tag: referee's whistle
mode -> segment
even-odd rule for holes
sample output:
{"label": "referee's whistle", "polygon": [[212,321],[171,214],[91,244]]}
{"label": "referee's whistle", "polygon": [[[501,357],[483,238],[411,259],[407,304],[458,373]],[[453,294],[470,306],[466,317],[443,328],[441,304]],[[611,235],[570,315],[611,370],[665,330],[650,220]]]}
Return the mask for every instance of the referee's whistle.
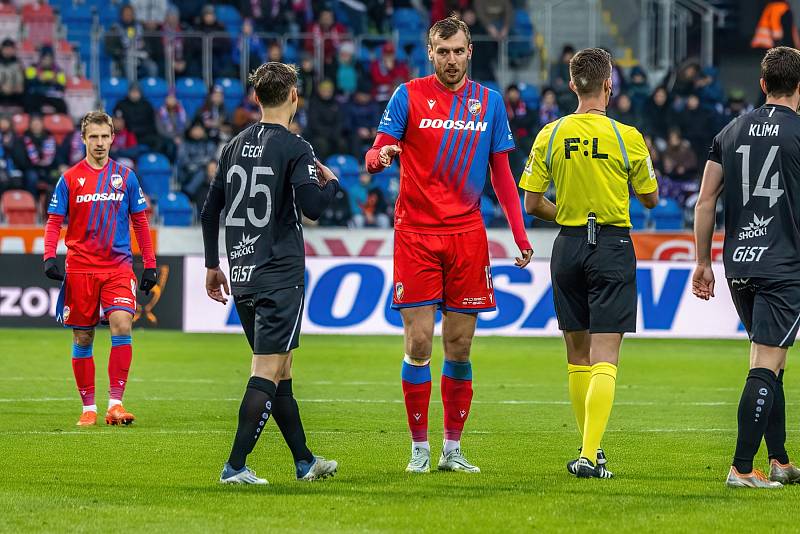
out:
{"label": "referee's whistle", "polygon": [[595,212],[589,212],[587,219],[587,243],[591,246],[596,246],[597,229],[597,218]]}

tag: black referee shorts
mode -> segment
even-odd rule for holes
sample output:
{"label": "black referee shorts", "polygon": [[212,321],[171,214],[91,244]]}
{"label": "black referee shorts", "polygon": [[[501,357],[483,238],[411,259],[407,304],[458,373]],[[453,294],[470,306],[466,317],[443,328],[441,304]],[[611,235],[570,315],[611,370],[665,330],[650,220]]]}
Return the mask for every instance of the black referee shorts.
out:
{"label": "black referee shorts", "polygon": [[740,319],[745,327],[752,342],[775,347],[789,347],[793,345],[800,322],[800,280],[773,280],[761,278],[749,278],[743,279],[727,278],[733,301]]}
{"label": "black referee shorts", "polygon": [[592,333],[618,333],[635,332],[637,313],[636,259],[629,229],[611,226],[598,227],[595,247],[587,243],[587,227],[563,227],[555,241],[551,259],[551,274],[555,309],[560,329],[564,331],[577,331],[588,330]]}
{"label": "black referee shorts", "polygon": [[235,305],[246,336],[254,354],[272,354],[289,352],[299,346],[299,335],[301,326],[304,303],[304,286],[300,285],[287,288],[266,290],[253,294],[234,297]]}

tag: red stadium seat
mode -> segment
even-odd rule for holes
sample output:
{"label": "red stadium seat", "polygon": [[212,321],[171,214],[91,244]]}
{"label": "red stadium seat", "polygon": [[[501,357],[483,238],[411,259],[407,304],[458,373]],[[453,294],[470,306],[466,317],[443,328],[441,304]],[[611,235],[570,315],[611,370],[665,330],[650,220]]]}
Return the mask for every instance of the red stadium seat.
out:
{"label": "red stadium seat", "polygon": [[34,197],[28,192],[24,190],[11,190],[5,192],[0,199],[0,209],[9,225],[32,225],[36,224],[36,203]]}
{"label": "red stadium seat", "polygon": [[[56,63],[61,69],[67,73],[74,72],[77,60],[77,56],[74,51],[73,46],[65,40],[61,40],[53,45]],[[27,67],[36,64],[39,58],[39,47],[42,43],[37,43],[31,40],[26,40],[21,42],[18,48],[17,56],[24,66]]]}
{"label": "red stadium seat", "polygon": [[44,128],[53,135],[57,143],[60,144],[66,136],[74,130],[74,125],[72,119],[69,115],[61,114],[52,114],[44,117]]}
{"label": "red stadium seat", "polygon": [[22,20],[24,26],[26,30],[27,39],[37,45],[48,43],[52,44],[55,40],[55,17],[52,8],[46,4],[42,4],[38,3],[25,5],[21,10]]}
{"label": "red stadium seat", "polygon": [[11,4],[0,4],[0,41],[9,38],[15,41],[19,41],[21,29],[21,19],[15,7]]}
{"label": "red stadium seat", "polygon": [[17,135],[22,135],[28,129],[30,121],[30,116],[24,112],[20,114],[16,114],[12,117],[12,121],[14,130]]}
{"label": "red stadium seat", "polygon": [[78,121],[87,113],[97,109],[97,95],[93,83],[88,79],[76,77],[68,78],[65,94],[65,99],[70,115],[74,121]]}

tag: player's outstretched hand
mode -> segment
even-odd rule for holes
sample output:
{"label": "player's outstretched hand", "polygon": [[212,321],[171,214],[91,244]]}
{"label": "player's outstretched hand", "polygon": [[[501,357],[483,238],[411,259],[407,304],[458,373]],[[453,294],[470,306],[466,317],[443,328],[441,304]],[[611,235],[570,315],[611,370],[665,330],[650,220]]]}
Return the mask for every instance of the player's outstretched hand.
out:
{"label": "player's outstretched hand", "polygon": [[705,300],[715,297],[714,293],[715,277],[711,265],[707,264],[698,264],[695,269],[692,279],[692,292],[696,297]]}
{"label": "player's outstretched hand", "polygon": [[338,182],[338,178],[333,172],[333,171],[318,160],[314,160],[317,166],[318,172],[322,179],[320,181],[321,185],[324,186],[331,180],[337,180]]}
{"label": "player's outstretched hand", "polygon": [[225,304],[228,302],[224,295],[230,295],[230,291],[227,279],[225,275],[219,267],[212,269],[207,269],[206,282],[206,290],[208,295],[211,299],[221,303]]}
{"label": "player's outstretched hand", "polygon": [[525,268],[530,262],[533,256],[533,250],[531,249],[521,250],[523,256],[515,258],[515,265],[520,268]]}
{"label": "player's outstretched hand", "polygon": [[399,154],[402,153],[402,149],[397,145],[386,145],[381,148],[379,154],[379,160],[381,164],[385,167],[391,166],[394,157]]}
{"label": "player's outstretched hand", "polygon": [[146,296],[149,295],[151,290],[155,287],[158,279],[158,274],[157,269],[153,268],[146,268],[143,272],[141,278],[139,286],[140,290],[144,292]]}
{"label": "player's outstretched hand", "polygon": [[55,258],[49,258],[44,261],[44,271],[47,278],[58,281],[63,281],[65,277],[62,273],[57,263]]}

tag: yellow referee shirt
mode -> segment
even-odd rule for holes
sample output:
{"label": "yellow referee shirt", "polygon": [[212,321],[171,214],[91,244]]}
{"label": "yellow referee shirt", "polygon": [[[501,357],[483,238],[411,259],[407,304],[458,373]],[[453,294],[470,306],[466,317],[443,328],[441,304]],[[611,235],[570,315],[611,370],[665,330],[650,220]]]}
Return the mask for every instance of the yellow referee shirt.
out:
{"label": "yellow referee shirt", "polygon": [[569,115],[547,125],[537,135],[520,182],[520,187],[528,192],[545,193],[552,178],[556,189],[556,222],[565,227],[586,225],[588,212],[594,212],[600,225],[631,227],[629,211],[629,182],[638,194],[653,193],[657,188],[657,181],[647,147],[642,136],[636,128],[619,123],[604,115],[587,113]]}

